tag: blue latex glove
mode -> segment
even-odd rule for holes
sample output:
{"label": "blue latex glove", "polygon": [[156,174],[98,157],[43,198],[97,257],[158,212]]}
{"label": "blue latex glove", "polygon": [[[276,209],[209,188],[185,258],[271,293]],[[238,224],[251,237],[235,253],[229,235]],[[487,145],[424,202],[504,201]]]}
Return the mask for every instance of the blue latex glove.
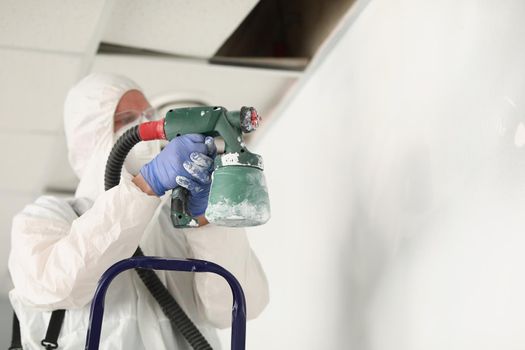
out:
{"label": "blue latex glove", "polygon": [[216,148],[212,137],[205,137],[199,134],[190,134],[177,137],[168,144],[155,159],[143,166],[140,172],[143,177],[157,195],[161,196],[168,190],[180,186],[187,188],[191,194],[189,200],[189,210],[193,216],[199,216],[203,214],[207,206],[209,192],[211,181],[211,173],[213,169],[213,159],[216,154]]}
{"label": "blue latex glove", "polygon": [[190,174],[190,177],[180,176],[175,177],[178,185],[187,188],[190,192],[188,208],[192,216],[199,216],[204,214],[208,204],[208,200],[211,184],[211,175],[213,171],[214,159],[217,152],[213,137],[206,137],[204,141],[206,148],[206,154],[195,152],[190,153],[190,161],[185,161],[183,164],[184,169]]}
{"label": "blue latex glove", "polygon": [[211,174],[213,170],[213,164],[216,151],[215,146],[212,139],[213,150],[209,153],[212,157],[206,155],[201,153],[191,153],[189,162],[185,161],[183,165],[185,169],[190,175],[192,177],[178,176],[175,178],[178,185],[188,189],[191,194],[189,198],[188,208],[192,216],[199,216],[204,214],[207,207],[211,183]]}

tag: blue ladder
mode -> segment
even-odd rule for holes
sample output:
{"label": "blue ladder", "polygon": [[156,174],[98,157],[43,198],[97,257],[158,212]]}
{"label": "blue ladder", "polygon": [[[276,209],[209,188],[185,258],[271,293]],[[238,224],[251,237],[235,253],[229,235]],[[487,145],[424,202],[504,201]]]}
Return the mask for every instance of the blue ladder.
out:
{"label": "blue ladder", "polygon": [[214,273],[223,277],[228,283],[232,291],[233,297],[232,315],[231,350],[245,350],[246,326],[246,303],[244,294],[241,286],[235,277],[225,269],[214,263],[202,260],[186,259],[172,259],[153,257],[135,257],[120,261],[111,266],[102,276],[100,280],[94,297],[91,304],[90,319],[86,342],[85,350],[99,350],[99,345],[104,311],[105,295],[110,284],[117,275],[126,270],[139,268],[141,269],[164,270],[194,272],[207,272]]}

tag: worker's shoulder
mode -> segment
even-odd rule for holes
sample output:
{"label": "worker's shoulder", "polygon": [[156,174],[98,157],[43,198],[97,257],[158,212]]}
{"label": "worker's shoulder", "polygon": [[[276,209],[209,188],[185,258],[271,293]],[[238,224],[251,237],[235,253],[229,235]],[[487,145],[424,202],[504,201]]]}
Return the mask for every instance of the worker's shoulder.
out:
{"label": "worker's shoulder", "polygon": [[77,218],[81,214],[77,212],[79,204],[84,205],[83,201],[71,198],[65,198],[48,195],[44,195],[37,198],[33,203],[26,205],[23,209],[17,216],[29,217],[31,218],[46,219],[64,221],[70,223]]}

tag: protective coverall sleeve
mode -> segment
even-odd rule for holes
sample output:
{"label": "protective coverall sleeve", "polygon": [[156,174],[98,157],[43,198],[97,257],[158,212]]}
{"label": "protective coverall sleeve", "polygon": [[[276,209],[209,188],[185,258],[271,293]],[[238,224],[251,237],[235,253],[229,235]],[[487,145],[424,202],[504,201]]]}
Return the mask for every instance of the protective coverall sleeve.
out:
{"label": "protective coverall sleeve", "polygon": [[[237,278],[241,285],[245,294],[247,305],[247,318],[252,319],[256,317],[264,310],[269,300],[269,291],[266,277],[259,260],[250,246],[245,230],[241,228],[233,228],[221,227],[210,224],[196,229],[187,229],[183,230],[189,245],[191,258],[207,260],[218,264],[225,268]],[[200,314],[215,327],[222,328],[231,327],[232,293],[227,283],[222,277],[209,273],[197,273],[194,279],[195,289],[197,300],[197,306]]]}
{"label": "protective coverall sleeve", "polygon": [[9,259],[9,268],[14,285],[18,293],[28,305],[45,310],[64,308],[78,308],[84,306],[92,299],[98,280],[104,271],[117,261],[131,256],[137,247],[146,226],[151,219],[159,203],[159,199],[145,194],[132,183],[130,179],[123,179],[119,185],[99,196],[91,208],[80,217],[74,216],[64,200],[53,197],[41,197],[34,203],[28,206],[14,218],[12,227],[11,252]]}

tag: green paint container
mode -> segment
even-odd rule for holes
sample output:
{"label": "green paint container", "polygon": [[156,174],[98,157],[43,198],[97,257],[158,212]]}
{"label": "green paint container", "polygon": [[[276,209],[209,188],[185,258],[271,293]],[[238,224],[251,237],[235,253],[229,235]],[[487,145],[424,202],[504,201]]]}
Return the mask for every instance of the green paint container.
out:
{"label": "green paint container", "polygon": [[213,173],[209,201],[205,216],[209,222],[222,226],[239,227],[257,226],[266,223],[270,217],[270,210],[269,199],[264,174],[262,170],[256,167],[236,165],[228,165],[216,169]]}

